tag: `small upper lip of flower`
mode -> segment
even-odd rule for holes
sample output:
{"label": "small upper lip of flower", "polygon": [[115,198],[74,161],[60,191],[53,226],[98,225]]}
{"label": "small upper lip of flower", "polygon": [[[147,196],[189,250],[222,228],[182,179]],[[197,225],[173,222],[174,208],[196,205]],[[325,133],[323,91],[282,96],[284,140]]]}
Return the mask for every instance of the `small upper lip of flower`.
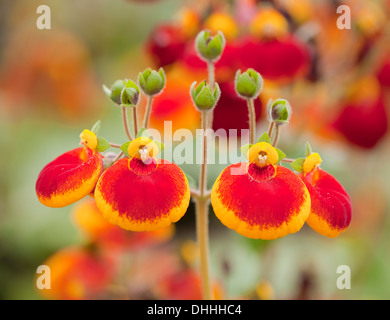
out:
{"label": "small upper lip of flower", "polygon": [[256,165],[260,167],[264,167],[268,165],[273,165],[277,163],[278,161],[278,154],[275,148],[270,144],[266,142],[259,142],[250,147],[250,148],[248,152],[248,156],[249,162],[252,162],[256,164]]}
{"label": "small upper lip of flower", "polygon": [[155,142],[152,140],[146,137],[141,137],[137,138],[130,143],[128,147],[128,153],[130,157],[135,157],[140,159],[144,162],[151,158],[155,157],[158,154],[159,150]]}
{"label": "small upper lip of flower", "polygon": [[303,171],[306,173],[308,173],[314,170],[319,167],[322,161],[322,160],[319,154],[317,153],[312,153],[308,156],[307,156],[303,164]]}
{"label": "small upper lip of flower", "polygon": [[96,136],[95,133],[87,129],[85,129],[80,135],[80,140],[81,138],[79,145],[83,145],[86,147],[90,148],[91,150],[95,150],[98,144],[98,141]]}

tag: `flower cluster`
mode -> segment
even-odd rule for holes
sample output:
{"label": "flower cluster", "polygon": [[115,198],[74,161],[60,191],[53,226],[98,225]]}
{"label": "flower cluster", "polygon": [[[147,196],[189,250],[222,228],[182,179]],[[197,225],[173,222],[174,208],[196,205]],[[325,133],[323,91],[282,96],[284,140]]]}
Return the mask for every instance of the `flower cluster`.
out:
{"label": "flower cluster", "polygon": [[330,237],[335,237],[347,229],[350,223],[352,210],[350,197],[334,177],[319,168],[321,159],[317,153],[309,153],[306,158],[298,159],[292,162],[292,167],[301,172],[299,176],[289,169],[279,165],[286,155],[278,149],[273,147],[267,134],[263,134],[256,144],[243,148],[249,162],[230,165],[220,174],[213,187],[211,195],[211,202],[216,215],[226,226],[249,238],[260,239],[275,239],[300,230],[306,222],[320,234]]}
{"label": "flower cluster", "polygon": [[128,157],[118,160],[109,167],[103,171],[103,157],[98,150],[99,146],[96,134],[90,130],[85,130],[80,134],[82,147],[67,152],[45,166],[39,175],[36,185],[37,196],[44,205],[52,207],[63,207],[75,202],[93,192],[97,205],[107,220],[128,230],[137,231],[147,231],[166,227],[180,219],[184,214],[189,204],[190,192],[187,178],[178,166],[168,161],[156,158],[159,148],[155,142],[144,136],[140,136],[128,143],[126,152]]}
{"label": "flower cluster", "polygon": [[[350,225],[352,209],[351,201],[347,193],[337,180],[319,167],[322,161],[318,153],[313,152],[307,142],[305,158],[289,159],[283,151],[277,148],[281,128],[290,122],[292,109],[288,100],[279,98],[269,101],[267,112],[269,123],[269,131],[256,140],[256,111],[255,102],[261,94],[265,76],[251,67],[245,71],[237,70],[232,74],[233,91],[236,96],[248,109],[250,143],[240,149],[249,161],[230,165],[221,172],[210,191],[207,187],[207,167],[208,135],[213,119],[218,117],[216,106],[224,107],[222,86],[215,80],[215,67],[229,50],[223,31],[212,33],[206,29],[197,35],[194,47],[198,58],[206,62],[209,73],[208,81],[193,82],[189,94],[193,106],[201,116],[202,139],[201,144],[203,160],[200,167],[199,180],[190,188],[189,179],[176,163],[157,157],[165,145],[149,137],[148,129],[153,104],[168,84],[163,68],[157,71],[149,68],[138,74],[138,83],[128,79],[115,81],[111,88],[103,86],[105,93],[122,111],[124,128],[129,141],[122,144],[111,143],[99,136],[100,120],[90,130],[86,129],[80,134],[80,147],[65,153],[44,167],[40,173],[36,185],[36,193],[42,204],[52,207],[64,207],[90,195],[94,198],[80,214],[75,215],[76,221],[96,243],[105,238],[105,243],[116,244],[112,237],[127,238],[117,230],[140,232],[156,232],[157,236],[163,234],[186,213],[192,195],[196,207],[198,243],[201,261],[203,297],[210,300],[213,296],[208,269],[208,211],[210,201],[216,215],[223,224],[249,238],[271,240],[299,231],[306,223],[319,233],[329,237],[336,237]],[[273,11],[263,11],[260,17],[255,17],[251,29],[254,34],[261,34],[267,42],[273,37],[285,36],[286,31],[283,18]],[[138,129],[138,105],[142,93],[147,99],[142,128]],[[128,124],[127,110],[133,113],[132,130]],[[118,154],[103,153],[110,147],[120,149]],[[282,165],[287,161],[298,174]],[[276,23],[275,28],[269,29],[267,21]],[[127,246],[127,240],[120,240],[121,245]],[[246,61],[244,54],[241,60]]]}

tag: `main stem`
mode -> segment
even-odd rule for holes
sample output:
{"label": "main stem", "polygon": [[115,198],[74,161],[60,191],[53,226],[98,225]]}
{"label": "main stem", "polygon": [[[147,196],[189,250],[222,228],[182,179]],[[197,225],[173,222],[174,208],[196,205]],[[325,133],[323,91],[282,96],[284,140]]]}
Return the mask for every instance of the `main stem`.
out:
{"label": "main stem", "polygon": [[249,136],[250,144],[255,144],[256,134],[256,117],[254,103],[253,99],[247,99],[247,102],[249,114]]}
{"label": "main stem", "polygon": [[122,107],[122,115],[124,128],[127,136],[129,140],[133,140],[132,135],[131,135],[128,123],[127,111],[126,107]]}
{"label": "main stem", "polygon": [[197,197],[195,202],[196,206],[196,218],[197,234],[198,244],[200,256],[200,269],[202,282],[203,300],[212,300],[213,298],[211,286],[210,274],[209,265],[209,243],[208,222],[208,218],[209,202],[208,198]]}
{"label": "main stem", "polygon": [[148,128],[149,124],[150,117],[152,104],[153,96],[148,96],[147,100],[147,104],[144,118],[143,123],[143,128]]}
{"label": "main stem", "polygon": [[205,196],[207,189],[207,137],[206,133],[209,113],[203,110],[201,124],[202,122],[202,160],[199,179],[199,195],[195,197],[196,211],[196,221],[197,237],[200,255],[200,267],[202,283],[203,297],[206,300],[213,300],[211,285],[209,265],[209,234],[208,230],[209,198]]}

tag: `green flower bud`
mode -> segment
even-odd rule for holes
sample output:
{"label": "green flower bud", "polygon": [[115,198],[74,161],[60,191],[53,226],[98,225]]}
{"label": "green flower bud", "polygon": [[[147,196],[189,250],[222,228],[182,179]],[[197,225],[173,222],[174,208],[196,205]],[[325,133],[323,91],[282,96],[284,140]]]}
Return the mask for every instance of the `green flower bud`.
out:
{"label": "green flower bud", "polygon": [[260,74],[253,69],[249,69],[243,73],[241,73],[241,69],[237,71],[235,79],[235,88],[238,95],[246,100],[248,98],[253,99],[257,98],[262,88],[263,84],[263,79]]}
{"label": "green flower bud", "polygon": [[204,79],[197,87],[195,82],[193,83],[190,90],[191,97],[195,106],[201,111],[205,111],[210,110],[215,107],[220,97],[221,92],[219,86],[216,82],[215,87],[213,91]]}
{"label": "green flower bud", "polygon": [[221,56],[223,52],[226,43],[225,38],[222,32],[220,30],[215,36],[211,36],[210,31],[206,30],[202,30],[204,31],[199,32],[195,40],[195,47],[197,51],[200,58],[208,62],[214,62],[218,60]]}
{"label": "green flower bud", "polygon": [[128,107],[134,107],[138,104],[140,91],[136,83],[131,80],[126,79],[124,80],[119,80],[115,81],[110,90],[103,84],[103,89],[109,98],[117,104],[121,106]]}
{"label": "green flower bud", "polygon": [[161,67],[158,71],[153,70],[149,68],[144,71],[139,73],[138,78],[138,82],[143,92],[147,95],[152,96],[160,93],[164,88],[166,79],[164,71]]}
{"label": "green flower bud", "polygon": [[284,99],[278,99],[273,102],[271,100],[268,105],[268,113],[269,121],[275,122],[276,124],[280,124],[289,123],[290,118],[292,112],[291,107],[288,101]]}

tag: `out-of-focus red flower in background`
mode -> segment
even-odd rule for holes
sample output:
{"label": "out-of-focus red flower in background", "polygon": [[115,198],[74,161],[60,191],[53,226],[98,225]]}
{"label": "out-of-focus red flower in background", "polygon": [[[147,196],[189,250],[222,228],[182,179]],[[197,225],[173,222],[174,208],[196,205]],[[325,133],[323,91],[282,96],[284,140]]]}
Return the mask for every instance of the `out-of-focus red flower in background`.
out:
{"label": "out-of-focus red flower in background", "polygon": [[341,133],[352,143],[361,147],[368,148],[374,147],[384,136],[388,129],[388,120],[383,92],[378,82],[375,77],[364,77],[359,80],[349,88],[345,102],[341,103],[340,112],[333,125]]}
{"label": "out-of-focus red flower in background", "polygon": [[94,252],[92,248],[91,249],[79,247],[67,247],[55,253],[44,262],[50,269],[50,282],[51,288],[40,290],[40,293],[49,299],[71,300],[88,299],[97,299],[106,289],[111,280],[115,269],[115,265],[110,265],[109,261],[102,259],[98,252]]}
{"label": "out-of-focus red flower in background", "polygon": [[98,90],[97,80],[91,65],[91,58],[85,43],[74,34],[66,31],[54,30],[43,35],[23,30],[13,35],[4,54],[0,76],[0,89],[3,93],[4,105],[10,112],[16,112],[21,113],[33,109],[37,112],[62,115],[65,119],[71,119],[84,117],[92,111],[97,112],[99,108],[98,96],[102,93]]}

